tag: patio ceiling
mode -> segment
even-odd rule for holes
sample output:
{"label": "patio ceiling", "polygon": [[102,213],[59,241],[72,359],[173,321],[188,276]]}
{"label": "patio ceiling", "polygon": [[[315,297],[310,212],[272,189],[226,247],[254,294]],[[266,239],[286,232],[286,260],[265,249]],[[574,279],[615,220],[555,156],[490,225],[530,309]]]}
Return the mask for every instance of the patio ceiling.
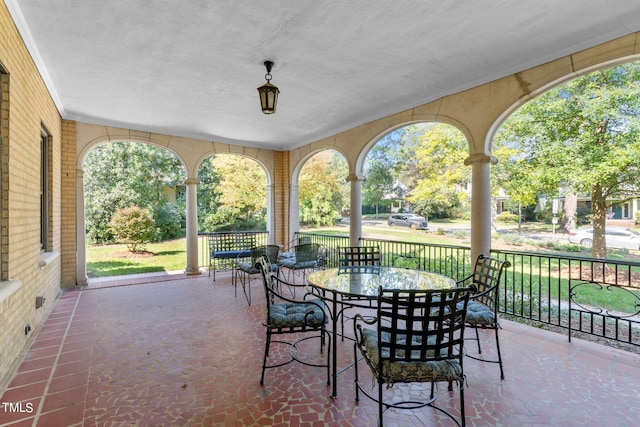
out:
{"label": "patio ceiling", "polygon": [[[379,0],[372,2],[333,0],[266,1],[258,0],[183,0],[66,0],[4,0],[7,5],[64,119],[270,149],[291,149],[360,125],[567,55],[640,30],[640,1],[620,0],[613,3],[596,0],[542,0],[523,2],[508,0],[442,2],[431,0]],[[256,88],[265,82],[264,60],[275,61],[272,82],[282,90],[276,115],[261,114]]]}

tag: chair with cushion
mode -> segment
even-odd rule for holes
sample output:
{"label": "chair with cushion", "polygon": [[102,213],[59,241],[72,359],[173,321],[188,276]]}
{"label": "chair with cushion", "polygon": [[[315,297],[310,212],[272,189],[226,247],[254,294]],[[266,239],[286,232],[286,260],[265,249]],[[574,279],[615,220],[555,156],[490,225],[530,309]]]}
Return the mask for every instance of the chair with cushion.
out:
{"label": "chair with cushion", "polygon": [[240,255],[237,260],[232,280],[234,288],[234,295],[237,296],[237,287],[239,283],[242,288],[249,305],[251,305],[251,276],[260,274],[260,271],[257,265],[258,260],[261,256],[266,255],[275,269],[277,269],[276,263],[278,258],[279,246],[275,245],[262,245],[250,249],[248,258],[245,254]]}
{"label": "chair with cushion", "polygon": [[475,337],[470,339],[477,340],[478,354],[482,354],[479,333],[479,329],[487,329],[495,331],[497,359],[488,359],[480,356],[466,355],[469,357],[480,361],[499,364],[501,379],[505,379],[498,332],[500,328],[498,313],[498,308],[499,297],[498,293],[500,280],[505,269],[511,265],[509,261],[495,258],[480,254],[475,262],[473,273],[458,282],[459,286],[470,286],[475,289],[468,306],[466,321],[467,327],[475,329]]}
{"label": "chair with cushion", "polygon": [[[357,313],[354,322],[354,332],[356,340],[354,346],[356,403],[361,393],[378,403],[379,426],[383,426],[383,414],[387,408],[416,409],[429,406],[445,414],[461,426],[465,425],[463,350],[466,309],[471,292],[471,288],[458,288],[438,290],[384,290],[380,288],[377,300],[376,318],[370,320]],[[435,404],[438,397],[438,386],[439,382],[446,382],[451,391],[454,382],[459,386],[460,418]],[[377,384],[372,386],[370,381],[360,382],[358,364],[360,355],[364,358]],[[403,398],[404,390],[412,392],[409,399]],[[395,387],[401,387],[396,391],[384,392]],[[412,383],[425,383],[423,387]],[[371,389],[377,385],[377,393]],[[403,387],[402,383],[411,385]]]}
{"label": "chair with cushion", "polygon": [[[305,284],[306,275],[309,270],[315,270],[318,266],[318,256],[321,245],[314,243],[297,244],[294,248],[294,256],[283,258],[279,261],[279,266],[288,270],[287,280],[291,283],[300,283]],[[295,280],[295,273],[301,273],[302,277],[301,283]]]}
{"label": "chair with cushion", "polygon": [[[262,274],[266,298],[266,319],[263,324],[266,328],[266,339],[260,384],[264,384],[265,370],[282,366],[295,361],[308,366],[326,368],[328,386],[330,382],[330,365],[331,337],[326,328],[328,317],[324,310],[324,303],[318,299],[306,299],[312,295],[307,293],[300,301],[283,296],[283,288],[297,287],[303,289],[306,285],[297,285],[288,283],[278,278],[272,267],[272,264],[266,256],[261,256],[258,260],[258,267]],[[320,341],[320,353],[324,353],[326,344],[326,358],[323,362],[307,360],[301,356],[304,352],[298,352],[298,346],[301,342],[318,337]],[[290,345],[288,359],[276,361],[269,365],[267,363],[272,342]],[[302,337],[294,342],[273,339],[273,335],[298,334]]]}

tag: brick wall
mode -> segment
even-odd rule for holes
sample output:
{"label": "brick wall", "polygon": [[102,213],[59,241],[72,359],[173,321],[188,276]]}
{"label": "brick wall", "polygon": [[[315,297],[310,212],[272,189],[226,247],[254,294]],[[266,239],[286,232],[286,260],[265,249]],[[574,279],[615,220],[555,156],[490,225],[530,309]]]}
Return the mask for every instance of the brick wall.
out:
{"label": "brick wall", "polygon": [[276,151],[274,154],[274,198],[275,204],[274,208],[275,224],[274,242],[278,244],[286,244],[289,240],[289,206],[289,184],[289,151]]}
{"label": "brick wall", "polygon": [[76,286],[76,202],[76,122],[65,120],[62,123],[62,142],[61,159],[62,165],[61,188],[61,212],[62,216],[61,231],[61,283],[63,288],[68,288]]}
{"label": "brick wall", "polygon": [[[0,392],[3,390],[53,305],[54,300],[60,294],[62,237],[62,197],[63,167],[61,129],[62,125],[60,115],[33,61],[13,23],[4,3],[0,3],[0,67],[5,73],[0,79],[2,93],[0,109],[1,201],[0,257]],[[40,181],[41,133],[44,129],[50,135],[49,182],[48,252],[41,254],[40,233]],[[47,299],[43,308],[35,309],[35,296],[43,296]],[[25,327],[29,323],[32,332],[25,334]]]}

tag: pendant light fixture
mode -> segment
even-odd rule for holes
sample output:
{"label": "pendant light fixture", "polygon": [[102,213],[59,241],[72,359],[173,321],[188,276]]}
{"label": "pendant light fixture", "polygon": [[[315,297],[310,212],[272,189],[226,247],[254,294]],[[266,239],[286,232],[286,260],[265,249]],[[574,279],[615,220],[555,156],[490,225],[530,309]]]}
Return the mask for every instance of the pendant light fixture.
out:
{"label": "pendant light fixture", "polygon": [[263,114],[274,114],[276,110],[277,98],[278,98],[279,90],[276,86],[270,83],[272,77],[271,70],[274,65],[272,61],[265,61],[264,64],[266,68],[267,72],[264,78],[268,81],[265,84],[257,88],[259,94],[261,107]]}

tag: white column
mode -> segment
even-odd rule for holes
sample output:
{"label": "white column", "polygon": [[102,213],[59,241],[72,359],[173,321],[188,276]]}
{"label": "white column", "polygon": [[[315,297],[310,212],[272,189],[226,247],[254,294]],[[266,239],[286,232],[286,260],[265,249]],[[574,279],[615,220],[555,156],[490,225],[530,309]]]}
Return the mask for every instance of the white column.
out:
{"label": "white column", "polygon": [[84,188],[83,179],[84,175],[83,170],[77,168],[76,173],[76,257],[76,286],[86,286],[88,283],[88,279],[86,269],[86,232],[84,194]]}
{"label": "white column", "polygon": [[471,259],[473,263],[478,255],[482,253],[489,255],[491,247],[491,205],[490,164],[496,162],[496,158],[483,154],[471,156],[465,160],[465,165],[472,165],[472,186],[471,209]]}
{"label": "white column", "polygon": [[361,184],[365,179],[355,174],[351,174],[347,177],[347,181],[351,183],[350,194],[350,242],[351,246],[359,246],[359,240],[362,235],[362,188]]}
{"label": "white column", "polygon": [[197,186],[200,182],[194,178],[190,178],[185,181],[186,191],[186,267],[185,274],[190,275],[194,275],[201,274],[199,267],[198,256],[198,237],[197,214]]}
{"label": "white column", "polygon": [[299,185],[290,185],[290,212],[289,216],[290,220],[289,225],[290,234],[289,237],[289,241],[293,240],[296,232],[299,231]]}
{"label": "white column", "polygon": [[268,232],[267,240],[267,244],[274,244],[275,240],[275,214],[274,216],[275,203],[273,195],[274,191],[274,185],[267,185],[267,201],[266,224],[266,229]]}

